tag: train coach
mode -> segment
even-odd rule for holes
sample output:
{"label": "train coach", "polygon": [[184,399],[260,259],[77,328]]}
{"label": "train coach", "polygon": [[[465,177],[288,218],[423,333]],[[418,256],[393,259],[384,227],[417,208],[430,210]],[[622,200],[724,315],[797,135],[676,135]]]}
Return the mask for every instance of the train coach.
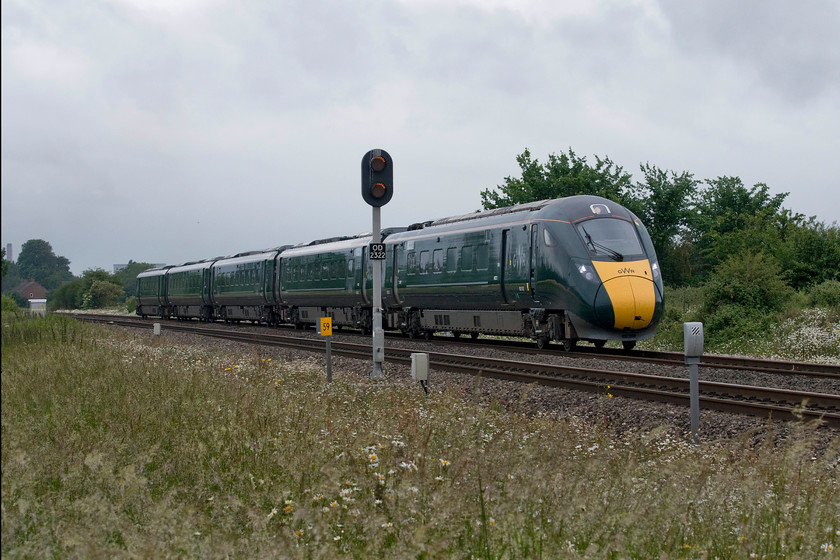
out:
{"label": "train coach", "polygon": [[588,340],[601,347],[608,340],[621,340],[626,349],[632,348],[637,340],[652,337],[663,312],[663,288],[658,264],[649,235],[639,219],[621,205],[599,197],[578,196],[513,206],[411,226],[408,231],[387,237],[385,307],[390,313],[389,326],[398,327],[410,335],[449,331],[455,333],[514,335],[531,337],[542,347],[550,341],[559,341],[569,350],[580,340]]}
{"label": "train coach", "polygon": [[[554,340],[570,350],[582,339],[601,347],[607,340],[618,340],[629,350],[640,340],[653,336],[664,309],[663,287],[655,252],[645,227],[635,215],[617,203],[595,196],[575,196],[536,202],[384,230],[385,261],[369,260],[370,235],[343,237],[147,271],[138,276],[138,314],[235,321],[248,320],[272,324],[287,323],[300,327],[316,323],[320,317],[331,316],[336,326],[353,326],[369,332],[372,324],[372,266],[383,266],[383,328],[429,337],[438,332],[524,336],[534,339],[540,348]],[[181,275],[192,275],[190,293],[177,291]]]}

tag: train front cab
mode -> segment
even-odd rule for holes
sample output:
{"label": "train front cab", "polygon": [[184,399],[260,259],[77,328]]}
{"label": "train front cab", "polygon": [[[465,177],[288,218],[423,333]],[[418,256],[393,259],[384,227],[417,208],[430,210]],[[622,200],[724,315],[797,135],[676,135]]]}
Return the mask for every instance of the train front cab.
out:
{"label": "train front cab", "polygon": [[575,222],[574,227],[587,253],[585,257],[573,259],[573,274],[584,302],[578,313],[570,312],[570,320],[579,338],[590,340],[599,345],[606,340],[620,340],[626,349],[634,347],[636,342],[653,336],[664,309],[663,286],[656,256],[648,234],[641,222],[631,214],[629,218],[618,216],[602,216],[588,217]]}

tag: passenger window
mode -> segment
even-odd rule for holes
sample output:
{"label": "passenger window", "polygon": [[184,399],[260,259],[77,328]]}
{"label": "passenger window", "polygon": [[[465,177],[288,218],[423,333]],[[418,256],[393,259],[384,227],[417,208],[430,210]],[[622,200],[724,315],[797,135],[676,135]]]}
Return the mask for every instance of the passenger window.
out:
{"label": "passenger window", "polygon": [[430,256],[429,251],[420,251],[420,273],[423,274],[430,272]]}
{"label": "passenger window", "polygon": [[461,250],[461,254],[460,265],[462,271],[472,271],[474,263],[473,262],[473,246],[464,246]]}
{"label": "passenger window", "polygon": [[406,258],[408,263],[406,265],[408,274],[417,274],[418,270],[417,269],[417,254],[413,251],[409,251]]}
{"label": "passenger window", "polygon": [[443,249],[435,249],[433,252],[433,272],[437,273],[442,272],[443,268]]}
{"label": "passenger window", "polygon": [[479,246],[476,252],[476,268],[479,270],[487,270],[489,261],[489,253],[487,245]]}
{"label": "passenger window", "polygon": [[446,263],[446,268],[447,272],[455,272],[458,267],[458,255],[457,248],[453,247],[447,248]]}

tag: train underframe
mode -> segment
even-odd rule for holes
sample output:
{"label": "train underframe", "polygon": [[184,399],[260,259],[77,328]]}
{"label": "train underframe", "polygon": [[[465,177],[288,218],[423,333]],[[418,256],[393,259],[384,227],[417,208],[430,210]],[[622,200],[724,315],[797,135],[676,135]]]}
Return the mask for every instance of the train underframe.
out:
{"label": "train underframe", "polygon": [[[383,311],[383,329],[404,332],[409,338],[421,337],[430,338],[437,332],[451,332],[456,338],[467,334],[476,339],[480,334],[527,337],[533,339],[540,349],[553,342],[559,344],[566,350],[573,350],[580,339],[569,314],[563,311],[538,308],[527,310],[467,310],[402,308]],[[300,329],[317,325],[320,318],[331,316],[335,330],[345,327],[359,329],[368,334],[372,332],[371,308],[359,306],[349,307],[317,307],[313,306],[285,307],[259,305],[229,306],[192,305],[188,306],[144,306],[138,308],[137,314],[176,318],[184,320],[197,319],[203,322],[223,321],[227,323],[246,321],[274,326],[290,324]],[[608,337],[606,333],[601,338],[591,332],[586,339],[599,348],[604,346]],[[624,348],[629,350],[635,346],[636,336],[628,333],[622,340]]]}

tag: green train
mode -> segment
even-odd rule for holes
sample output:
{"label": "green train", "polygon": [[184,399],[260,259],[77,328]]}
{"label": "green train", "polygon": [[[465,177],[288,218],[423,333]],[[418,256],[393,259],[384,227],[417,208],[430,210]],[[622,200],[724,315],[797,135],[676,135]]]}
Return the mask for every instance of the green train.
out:
{"label": "green train", "polygon": [[530,337],[541,347],[554,340],[569,350],[581,339],[602,347],[608,340],[618,340],[629,350],[637,341],[653,336],[664,309],[663,287],[658,262],[647,230],[636,216],[620,204],[595,196],[577,196],[536,202],[384,230],[385,261],[369,260],[370,236],[341,237],[148,270],[138,275],[138,315],[204,320],[251,321],[273,325],[288,324],[303,327],[316,324],[320,317],[332,317],[335,328],[345,326],[370,331],[372,324],[373,265],[383,267],[383,328],[429,338],[436,332],[450,332],[455,336],[488,334]]}

